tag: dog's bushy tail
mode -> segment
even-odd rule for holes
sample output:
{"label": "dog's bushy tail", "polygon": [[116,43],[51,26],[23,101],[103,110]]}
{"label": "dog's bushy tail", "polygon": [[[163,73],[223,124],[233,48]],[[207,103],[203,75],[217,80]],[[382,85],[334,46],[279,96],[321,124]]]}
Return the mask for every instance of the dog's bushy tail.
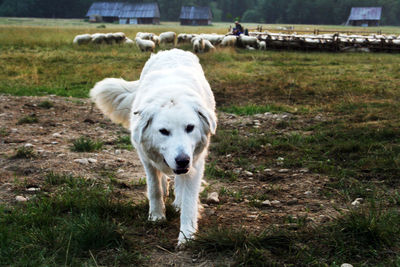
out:
{"label": "dog's bushy tail", "polygon": [[125,128],[129,129],[131,107],[136,95],[136,91],[138,86],[139,81],[135,81],[129,82],[122,79],[112,78],[107,78],[97,83],[91,90],[90,93],[91,100],[96,103],[97,107],[108,117],[115,123],[121,123]]}

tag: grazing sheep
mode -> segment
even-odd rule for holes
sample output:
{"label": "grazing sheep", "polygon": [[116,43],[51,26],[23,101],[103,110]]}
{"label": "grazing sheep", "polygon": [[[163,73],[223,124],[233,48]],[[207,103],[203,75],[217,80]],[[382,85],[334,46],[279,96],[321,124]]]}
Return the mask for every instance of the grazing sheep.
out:
{"label": "grazing sheep", "polygon": [[173,43],[171,44],[175,45],[176,33],[174,32],[164,32],[159,35],[160,41],[160,43]]}
{"label": "grazing sheep", "polygon": [[216,50],[212,43],[208,40],[203,39],[204,47],[204,52],[214,51]]}
{"label": "grazing sheep", "polygon": [[136,37],[135,40],[137,45],[140,49],[142,52],[147,51],[151,51],[153,52],[155,48],[155,45],[153,41],[149,40],[144,40],[138,37]]}
{"label": "grazing sheep", "polygon": [[224,35],[212,34],[202,34],[201,37],[206,40],[210,41],[213,45],[217,45],[220,44],[225,36]]}
{"label": "grazing sheep", "polygon": [[182,33],[180,34],[179,34],[177,38],[177,42],[178,44],[185,43],[190,43],[193,38],[197,36],[196,34],[190,34]]}
{"label": "grazing sheep", "polygon": [[83,34],[75,36],[74,41],[73,39],[73,44],[82,45],[82,44],[86,44],[90,43],[91,39],[92,41],[92,36],[89,34]]}
{"label": "grazing sheep", "polygon": [[266,50],[266,42],[264,41],[260,41],[259,44],[259,49],[262,50]]}
{"label": "grazing sheep", "polygon": [[124,40],[124,44],[128,45],[132,45],[136,43],[135,42],[129,38],[127,38]]}
{"label": "grazing sheep", "polygon": [[258,41],[257,37],[242,35],[240,35],[238,39],[238,45],[242,47],[250,46],[254,48],[258,48]]}
{"label": "grazing sheep", "polygon": [[257,50],[255,48],[249,45],[246,45],[246,49],[249,50]]}
{"label": "grazing sheep", "polygon": [[205,47],[204,39],[198,37],[193,39],[192,38],[193,50],[195,53],[199,53],[204,51]]}
{"label": "grazing sheep", "polygon": [[126,37],[126,35],[122,32],[118,32],[113,34],[115,42],[118,44],[119,43],[123,43],[125,41]]}
{"label": "grazing sheep", "polygon": [[178,44],[187,42],[187,34],[183,33],[179,34],[178,34],[177,38],[177,42]]}
{"label": "grazing sheep", "polygon": [[160,42],[160,40],[159,36],[155,35],[153,35],[151,39],[155,44],[157,46],[159,46]]}
{"label": "grazing sheep", "polygon": [[229,35],[224,37],[221,43],[221,46],[235,46],[237,41],[237,37],[232,35]]}
{"label": "grazing sheep", "polygon": [[400,45],[400,40],[396,39],[391,42],[396,45]]}
{"label": "grazing sheep", "polygon": [[106,35],[101,33],[96,33],[91,35],[92,40],[91,41],[96,44],[100,44],[104,43],[106,39]]}
{"label": "grazing sheep", "polygon": [[109,33],[105,34],[105,42],[108,44],[114,44],[116,41],[116,39],[113,33]]}
{"label": "grazing sheep", "polygon": [[138,37],[144,40],[152,40],[153,35],[154,35],[153,33],[149,33],[145,32],[146,33],[140,32],[139,31],[136,35],[136,37]]}

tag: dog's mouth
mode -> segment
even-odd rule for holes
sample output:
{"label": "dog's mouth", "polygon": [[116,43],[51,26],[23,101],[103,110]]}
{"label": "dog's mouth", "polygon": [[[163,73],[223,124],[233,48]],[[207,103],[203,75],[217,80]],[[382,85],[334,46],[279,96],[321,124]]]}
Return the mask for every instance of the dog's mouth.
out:
{"label": "dog's mouth", "polygon": [[186,174],[189,170],[189,168],[185,168],[183,169],[177,169],[173,170],[174,173],[179,175],[180,174]]}
{"label": "dog's mouth", "polygon": [[[180,168],[176,169],[173,169],[173,172],[178,175],[181,174],[186,174],[189,170],[189,168]],[[167,167],[170,168],[170,167],[164,157],[163,160]]]}

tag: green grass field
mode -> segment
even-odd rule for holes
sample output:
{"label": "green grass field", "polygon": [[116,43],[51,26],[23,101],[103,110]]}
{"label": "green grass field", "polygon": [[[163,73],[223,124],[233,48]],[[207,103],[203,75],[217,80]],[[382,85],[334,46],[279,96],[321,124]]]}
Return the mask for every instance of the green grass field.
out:
{"label": "green grass field", "polygon": [[[231,171],[237,168],[260,170],[274,166],[277,157],[283,157],[282,168],[296,169],[307,168],[314,174],[330,177],[319,197],[333,199],[344,205],[359,197],[364,198],[365,204],[359,209],[351,208],[325,225],[306,224],[300,219],[289,222],[297,224],[296,231],[266,226],[262,233],[252,233],[215,224],[201,231],[197,239],[187,248],[213,258],[232,258],[238,266],[338,266],[347,261],[357,266],[400,266],[400,236],[400,54],[380,53],[344,53],[273,51],[251,51],[218,48],[215,53],[198,55],[216,98],[218,111],[232,113],[241,118],[267,112],[276,114],[291,113],[297,118],[275,124],[266,129],[258,129],[248,126],[238,129],[228,124],[221,124],[211,146],[206,178],[230,181],[240,179]],[[147,203],[121,203],[113,192],[112,182],[105,184],[48,173],[43,186],[57,194],[42,194],[29,204],[16,206],[0,205],[0,265],[23,266],[98,266],[126,266],[145,263],[149,247],[140,247],[135,240],[143,238],[134,234],[152,232],[151,236],[162,239],[163,230],[171,228],[168,224],[154,226],[146,221]],[[89,91],[97,81],[107,77],[121,77],[128,80],[137,80],[143,66],[150,54],[140,52],[136,47],[120,46],[73,46],[72,41],[75,34],[124,31],[132,40],[138,31],[159,33],[168,30],[179,32],[225,32],[230,24],[218,23],[210,27],[182,27],[174,23],[163,23],[159,26],[121,26],[117,24],[107,24],[105,29],[81,20],[59,20],[0,18],[0,93],[21,96],[55,95],[67,97],[86,98]],[[225,190],[225,194],[232,199],[242,202],[242,195]],[[400,34],[399,27],[383,27],[382,32]],[[176,221],[177,216],[169,206],[169,217]],[[0,138],[11,130],[2,127]],[[295,26],[302,29],[317,27],[308,25]],[[120,145],[129,146],[121,137]],[[226,160],[228,154],[233,160]],[[317,26],[321,29],[329,26]]]}

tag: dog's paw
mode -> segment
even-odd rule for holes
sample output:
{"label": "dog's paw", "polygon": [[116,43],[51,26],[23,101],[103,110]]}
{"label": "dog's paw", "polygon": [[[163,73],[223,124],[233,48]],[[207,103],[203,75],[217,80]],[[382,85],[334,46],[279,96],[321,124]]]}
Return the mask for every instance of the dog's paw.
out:
{"label": "dog's paw", "polygon": [[154,222],[159,222],[164,221],[166,220],[166,216],[163,214],[156,214],[153,213],[149,214],[148,220]]}
{"label": "dog's paw", "polygon": [[188,234],[186,235],[181,232],[179,235],[178,240],[177,249],[184,249],[186,246],[188,242],[189,241],[193,239],[194,237],[194,235],[192,234]]}
{"label": "dog's paw", "polygon": [[187,247],[187,243],[186,241],[182,242],[179,242],[179,240],[175,248],[176,251],[181,251],[186,249]]}

